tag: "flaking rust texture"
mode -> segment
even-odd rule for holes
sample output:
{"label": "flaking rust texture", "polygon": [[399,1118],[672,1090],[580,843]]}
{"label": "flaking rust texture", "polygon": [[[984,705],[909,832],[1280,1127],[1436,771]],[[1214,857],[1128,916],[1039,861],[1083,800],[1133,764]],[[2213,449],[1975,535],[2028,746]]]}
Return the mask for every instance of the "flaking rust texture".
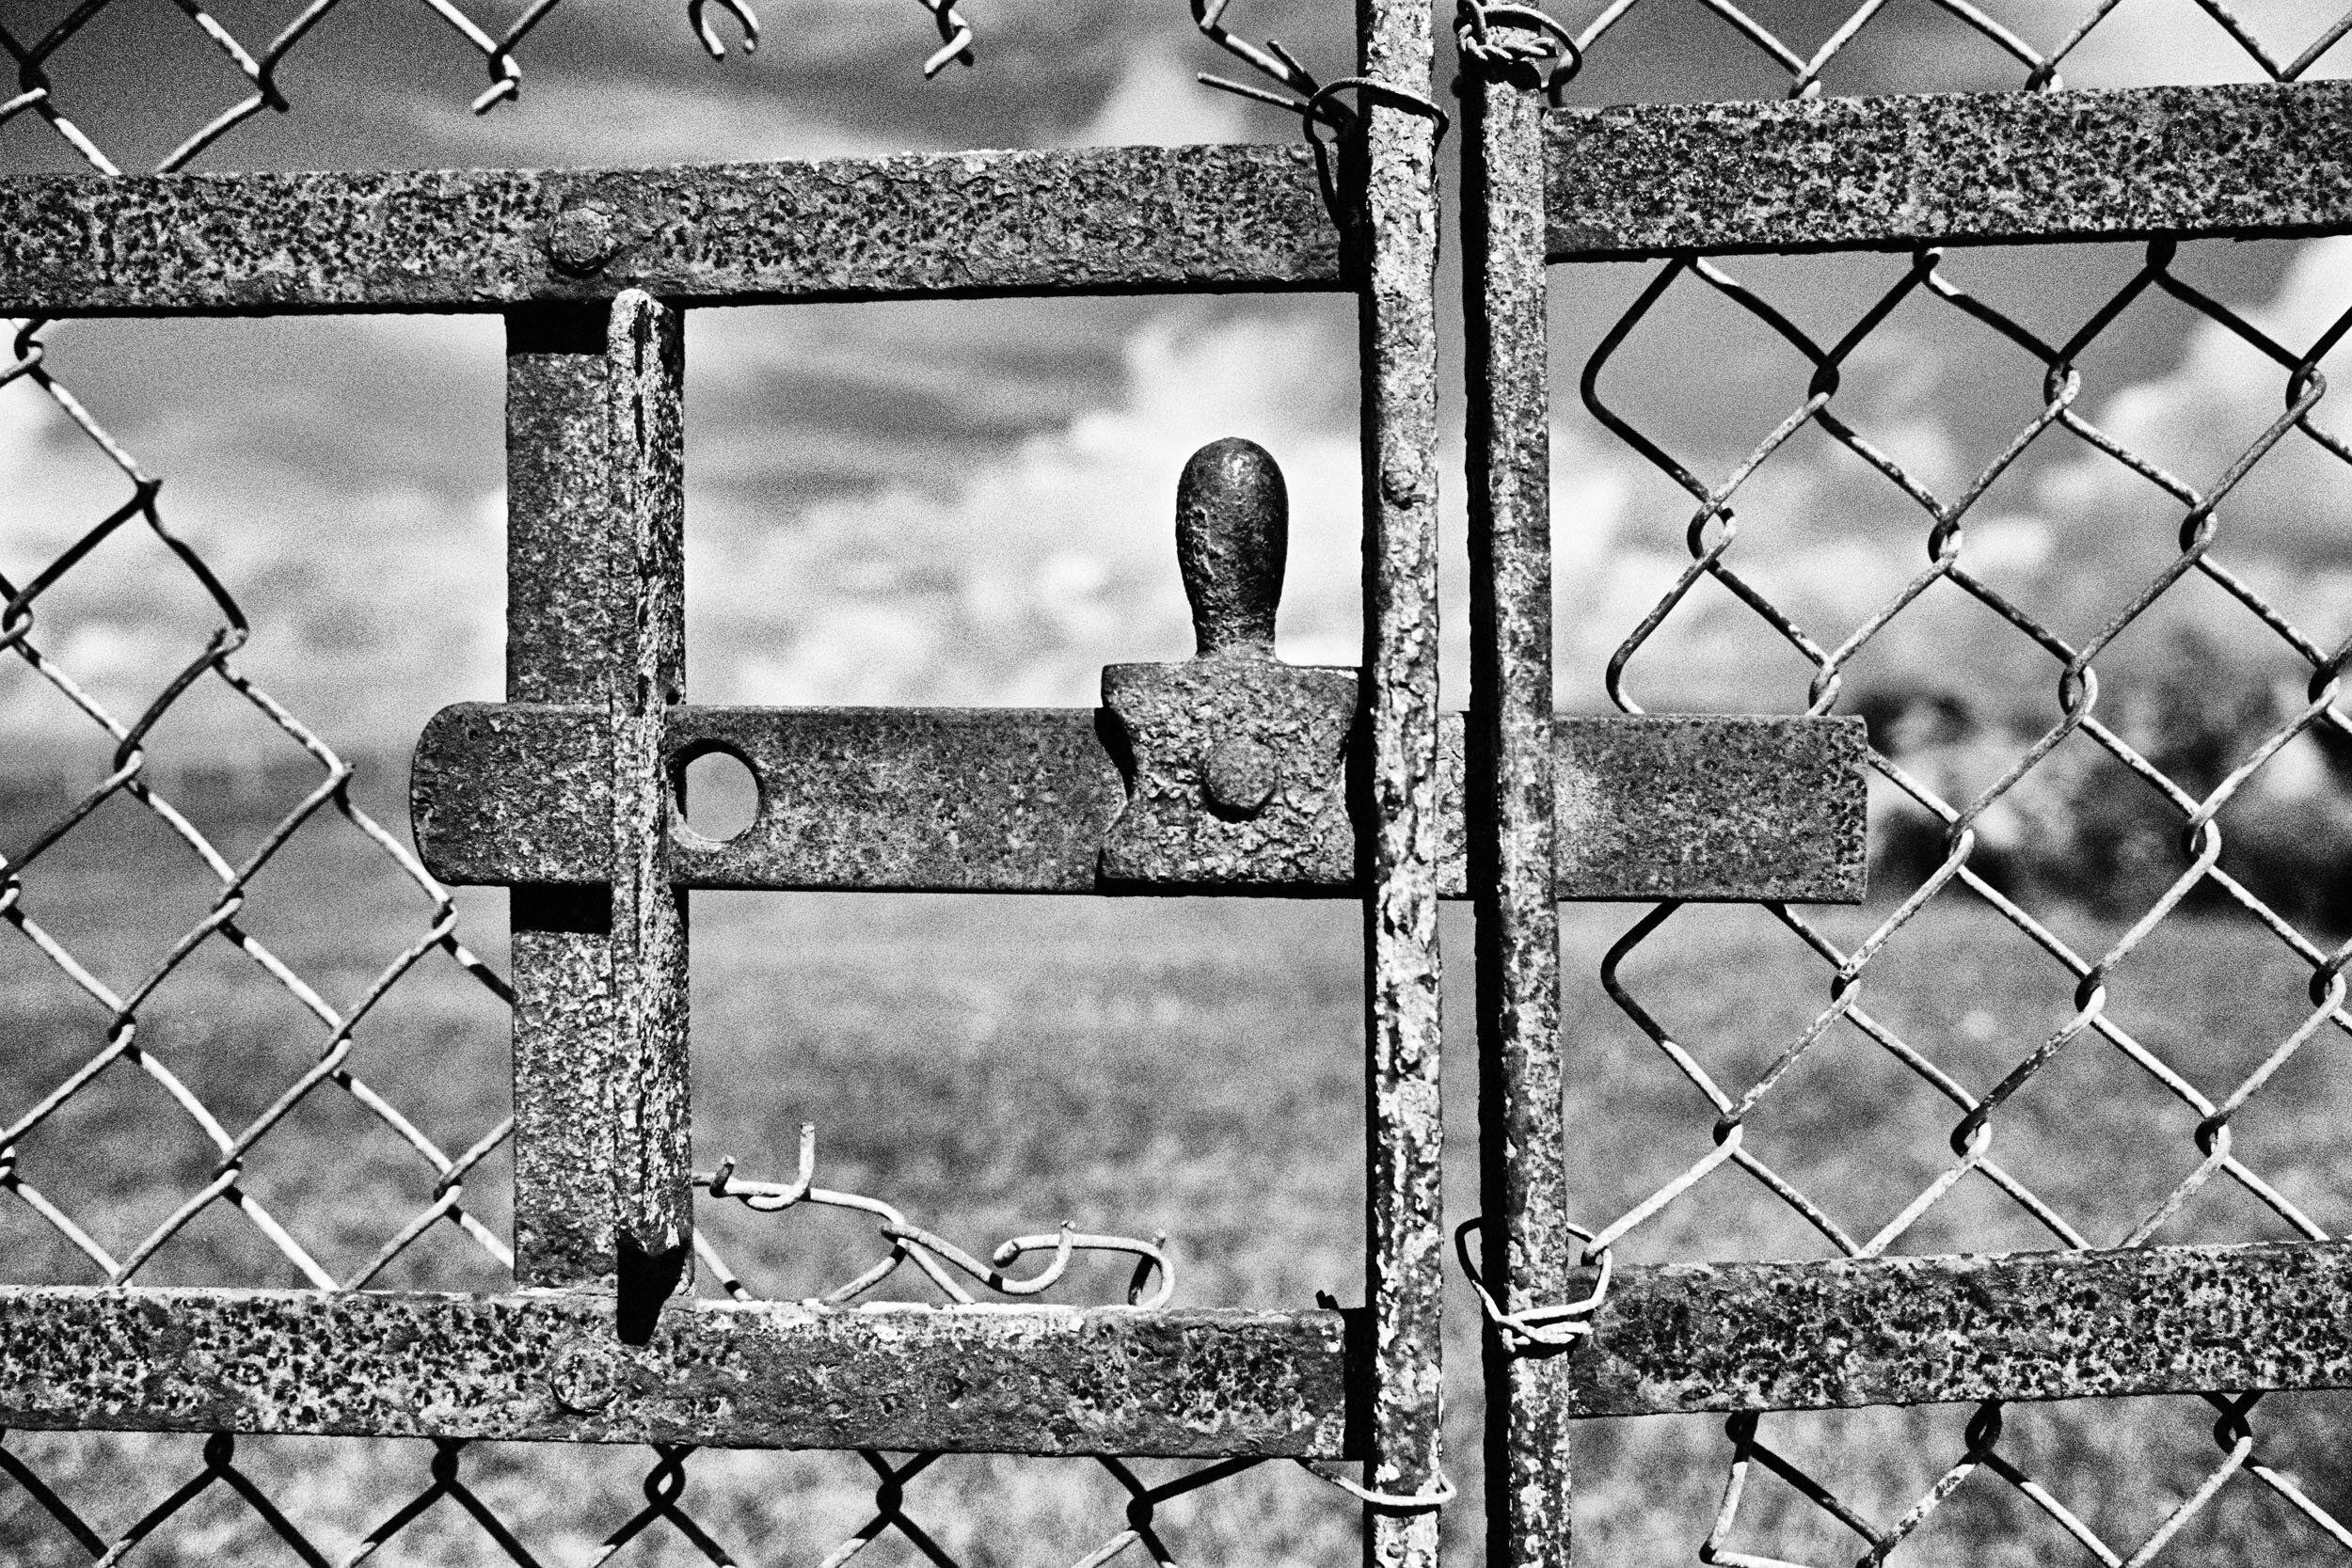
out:
{"label": "flaking rust texture", "polygon": [[1605,260],[1698,251],[1907,248],[1920,244],[2217,235],[2243,238],[2335,231],[2352,224],[2352,83],[1801,100],[1787,103],[1629,106],[1555,112],[1546,129],[1549,251],[1552,260]]}
{"label": "flaking rust texture", "polygon": [[[1444,1280],[1438,917],[1440,840],[1438,531],[1438,334],[1434,292],[1438,248],[1437,127],[1432,118],[1368,96],[1345,185],[1359,209],[1365,264],[1359,313],[1364,513],[1365,904],[1366,1259],[1371,1336],[1365,1484],[1387,1496],[1429,1497],[1441,1485]],[[1433,14],[1425,0],[1358,0],[1359,74],[1425,101],[1432,87]],[[1364,1524],[1365,1568],[1435,1568],[1440,1544],[1436,1512],[1372,1510]]]}
{"label": "flaking rust texture", "polygon": [[[745,762],[761,797],[755,822],[723,844],[678,831],[671,863],[680,884],[691,888],[1073,893],[1215,888],[1327,897],[1359,891],[1351,856],[1332,853],[1324,807],[1229,821],[1202,796],[1200,761],[1234,730],[1204,730],[1158,783],[1162,817],[1189,813],[1219,834],[1164,832],[1154,861],[1104,863],[1104,849],[1127,798],[1110,712],[1081,709],[793,709],[681,706],[671,711],[671,759],[721,750]],[[1867,851],[1863,721],[1858,719],[1560,717],[1554,725],[1560,898],[1853,901],[1863,896]],[[412,824],[428,869],[455,885],[596,884],[610,878],[608,730],[593,709],[535,705],[454,705],[429,721],[412,768]],[[1440,896],[1469,895],[1464,840],[1465,723],[1453,714],[1439,721],[1435,860]],[[1311,703],[1317,724],[1298,735],[1327,739],[1357,699],[1331,690],[1352,672],[1267,666],[1310,684],[1274,720]]]}
{"label": "flaking rust texture", "polygon": [[[507,317],[507,696],[516,704],[580,704],[603,713],[628,666],[622,629],[634,605],[612,588],[619,554],[611,526],[609,308],[590,303],[516,311]],[[603,888],[517,885],[510,899],[512,937],[516,1278],[525,1288],[594,1288],[611,1283],[617,1264],[611,1088],[619,1072],[610,899]],[[549,820],[582,835],[571,849],[611,859],[610,750],[542,783],[566,799],[596,793],[598,815]],[[481,740],[494,750],[516,739],[512,708],[485,711]]]}
{"label": "flaking rust texture", "polygon": [[608,696],[608,753],[612,764],[608,846],[616,872],[610,885],[616,1067],[610,1085],[622,1334],[634,1339],[661,1300],[691,1280],[693,1212],[689,1142],[688,945],[685,895],[673,876],[667,713],[684,696],[684,314],[634,289],[614,300],[609,324],[607,388],[608,456],[612,470],[612,592],[621,601],[622,665]]}
{"label": "flaking rust texture", "polygon": [[1866,726],[1862,719],[1786,720],[1653,716],[1633,719],[1565,717],[1554,724],[1558,884],[1563,898],[1854,900],[1861,898],[1867,867]]}
{"label": "flaking rust texture", "polygon": [[[759,786],[760,812],[744,832],[722,845],[691,836],[677,854],[677,869],[696,886],[1087,892],[1094,889],[1097,846],[1124,796],[1119,769],[1098,737],[1096,715],[1087,710],[834,709],[803,710],[687,708],[675,721],[681,754],[715,748],[745,761]],[[762,873],[782,872],[781,884]]]}
{"label": "flaking rust texture", "polygon": [[[1537,91],[1471,59],[1465,59],[1464,250],[1465,319],[1472,371],[1468,438],[1473,747],[1463,790],[1470,884],[1475,894],[1483,1271],[1487,1288],[1511,1313],[1559,1300],[1579,1246],[1567,1227],[1557,902],[1563,830],[1592,834],[1597,824],[1563,817],[1557,792],[1589,799],[1583,772],[1563,761],[1555,736],[1545,244]],[[1570,1438],[1565,1392],[1492,1332],[1481,1336],[1486,1387],[1486,1559],[1491,1568],[1566,1568],[1570,1559]]]}
{"label": "flaking rust texture", "polygon": [[430,1436],[789,1448],[1191,1456],[1250,1454],[1346,1458],[1348,1325],[1343,1313],[988,1307],[851,1309],[706,1302],[663,1312],[648,1343],[621,1344],[610,1303],[577,1295],[488,1297],[194,1291],[0,1289],[0,1424],[8,1427]]}
{"label": "flaking rust texture", "polygon": [[1339,287],[1339,244],[1306,149],[1294,145],[982,152],[638,170],[274,173],[0,180],[0,315],[499,309],[525,303],[609,298],[634,286],[679,305],[920,296]]}
{"label": "flaking rust texture", "polygon": [[[1108,666],[1103,673],[1105,710],[1116,720],[1133,759],[1134,782],[1123,808],[1104,837],[1099,868],[1108,881],[1198,887],[1300,884],[1343,891],[1355,881],[1356,836],[1347,808],[1345,755],[1359,704],[1354,670],[1292,666],[1268,657]],[[1238,783],[1225,785],[1219,764],[1238,758],[1229,771]]]}
{"label": "flaking rust texture", "polygon": [[[741,759],[758,783],[759,814],[740,834],[721,844],[681,830],[672,863],[685,886],[707,888],[1094,892],[1100,842],[1125,799],[1121,776],[1091,710],[684,708],[672,711],[670,739],[673,758],[720,752]],[[412,822],[437,874],[462,884],[596,882],[609,874],[610,857],[594,836],[609,806],[602,759],[610,741],[592,710],[460,705],[435,716],[420,744],[412,789]]]}
{"label": "flaking rust texture", "polygon": [[2039,1400],[2190,1391],[2352,1387],[2352,1245],[2334,1243],[1620,1269],[1587,1343],[1545,1364],[1567,1382],[1579,1415],[1819,1408],[2004,1399]]}

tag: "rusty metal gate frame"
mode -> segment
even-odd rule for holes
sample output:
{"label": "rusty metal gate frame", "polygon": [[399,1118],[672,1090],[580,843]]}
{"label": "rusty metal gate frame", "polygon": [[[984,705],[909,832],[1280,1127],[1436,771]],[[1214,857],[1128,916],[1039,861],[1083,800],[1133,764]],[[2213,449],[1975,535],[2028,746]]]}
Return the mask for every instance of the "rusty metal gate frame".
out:
{"label": "rusty metal gate frame", "polygon": [[[2337,83],[1557,108],[1546,96],[1575,64],[1575,41],[1536,10],[1464,3],[1463,152],[1476,730],[1492,755],[1491,878],[1480,889],[1481,1151],[1488,1556],[1495,1568],[1560,1568],[1571,1547],[1568,1424],[1577,1418],[1783,1411],[2193,1392],[2218,1395],[2352,1386],[2352,1243],[2324,1242],[1617,1268],[1567,1220],[1556,911],[1543,890],[1558,843],[1546,758],[1552,744],[1547,298],[1552,263],[2047,242],[2295,237],[2352,232],[2352,84]],[[1708,1540],[1702,1560],[1756,1561]]]}
{"label": "rusty metal gate frame", "polygon": [[[0,1291],[0,1425],[21,1428],[346,1434],[1363,1462],[1367,1561],[1434,1562],[1438,1472],[1440,1244],[1437,912],[1440,864],[1437,622],[1436,148],[1443,119],[1428,103],[1433,24],[1416,0],[1360,0],[1358,73],[1314,105],[1348,134],[1325,144],[963,154],[648,171],[169,176],[0,182],[0,313],[40,317],[494,310],[506,320],[509,502],[508,717],[585,707],[608,739],[564,787],[605,802],[589,850],[604,887],[513,878],[517,1294],[504,1295],[10,1287]],[[670,792],[693,736],[682,733],[683,310],[701,305],[1209,291],[1341,291],[1359,297],[1365,531],[1366,859],[1367,1306],[1278,1312],[1042,1307],[888,1312],[669,1298],[691,1272],[684,895]]]}

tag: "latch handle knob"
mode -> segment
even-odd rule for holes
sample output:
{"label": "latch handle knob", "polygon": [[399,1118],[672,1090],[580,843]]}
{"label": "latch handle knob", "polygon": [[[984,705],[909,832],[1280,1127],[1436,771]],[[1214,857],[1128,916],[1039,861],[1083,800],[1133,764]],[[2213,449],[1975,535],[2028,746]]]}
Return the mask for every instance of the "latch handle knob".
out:
{"label": "latch handle knob", "polygon": [[1273,658],[1277,615],[1287,552],[1288,503],[1285,481],[1272,455],[1253,441],[1229,436],[1204,445],[1188,459],[1178,483],[1176,509],[1176,538],[1179,567],[1192,610],[1199,658]]}

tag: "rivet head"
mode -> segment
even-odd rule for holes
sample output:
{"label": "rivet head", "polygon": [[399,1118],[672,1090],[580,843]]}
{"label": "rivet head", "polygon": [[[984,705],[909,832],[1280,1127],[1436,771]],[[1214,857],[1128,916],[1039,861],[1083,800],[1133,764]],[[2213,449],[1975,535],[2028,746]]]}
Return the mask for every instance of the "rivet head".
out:
{"label": "rivet head", "polygon": [[1430,491],[1421,465],[1408,455],[1398,455],[1383,467],[1380,485],[1383,498],[1390,505],[1404,508],[1423,504],[1430,499]]}
{"label": "rivet head", "polygon": [[587,1346],[574,1345],[559,1354],[548,1374],[549,1389],[556,1402],[566,1410],[585,1414],[598,1412],[612,1402],[619,1389],[619,1371],[610,1353]]}
{"label": "rivet head", "polygon": [[558,270],[573,276],[589,276],[600,270],[612,258],[617,247],[619,233],[616,217],[609,208],[595,202],[579,202],[566,207],[554,218],[546,240],[549,259]]}
{"label": "rivet head", "polygon": [[1218,744],[1208,754],[1202,768],[1202,784],[1211,804],[1220,810],[1243,816],[1253,815],[1267,805],[1280,782],[1279,762],[1272,751],[1260,742],[1245,737],[1232,737]]}

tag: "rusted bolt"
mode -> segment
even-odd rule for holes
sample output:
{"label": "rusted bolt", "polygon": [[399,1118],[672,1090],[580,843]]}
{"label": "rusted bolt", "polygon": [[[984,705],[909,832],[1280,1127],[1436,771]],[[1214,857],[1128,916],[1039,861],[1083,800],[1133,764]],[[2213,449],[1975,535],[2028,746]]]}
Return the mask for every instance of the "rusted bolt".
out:
{"label": "rusted bolt", "polygon": [[1279,762],[1275,753],[1263,744],[1243,736],[1223,740],[1209,752],[1202,767],[1203,788],[1212,805],[1223,811],[1244,816],[1255,815],[1268,803],[1280,781]]}
{"label": "rusted bolt", "polygon": [[1401,508],[1425,503],[1429,498],[1429,489],[1420,466],[1407,456],[1398,456],[1384,466],[1381,474],[1381,492],[1388,504]]}
{"label": "rusted bolt", "polygon": [[560,271],[580,277],[601,271],[617,248],[618,226],[612,210],[596,202],[580,202],[566,206],[554,219],[548,233],[547,247],[552,264]]}
{"label": "rusted bolt", "polygon": [[585,1345],[574,1345],[560,1353],[548,1374],[548,1386],[554,1400],[566,1410],[580,1413],[596,1413],[610,1404],[619,1391],[619,1369],[610,1352]]}

